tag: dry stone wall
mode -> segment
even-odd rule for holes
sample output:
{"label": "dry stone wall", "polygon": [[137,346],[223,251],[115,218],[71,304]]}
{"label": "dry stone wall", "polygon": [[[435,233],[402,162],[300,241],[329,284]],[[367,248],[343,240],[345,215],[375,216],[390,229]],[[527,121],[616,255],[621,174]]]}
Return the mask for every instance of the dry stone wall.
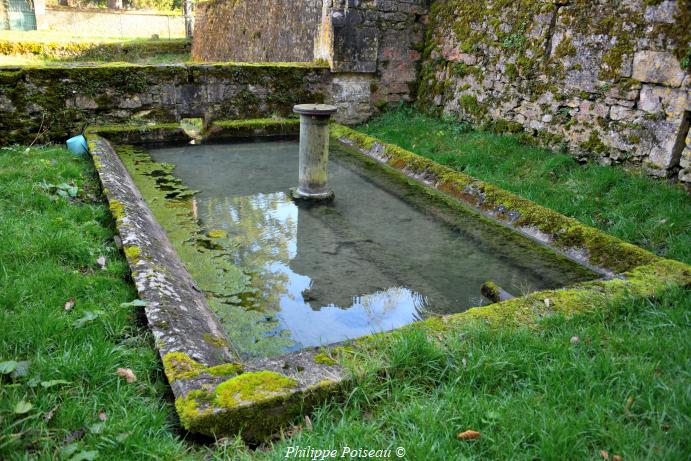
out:
{"label": "dry stone wall", "polygon": [[3,128],[0,138],[0,145],[48,141],[63,141],[69,136],[80,132],[89,124],[126,124],[130,125],[175,122],[183,118],[203,117],[208,121],[220,119],[242,119],[292,115],[293,104],[308,102],[323,102],[332,82],[328,67],[294,67],[274,65],[164,65],[158,66],[112,65],[98,67],[30,68],[0,69],[0,124]]}
{"label": "dry stone wall", "polygon": [[419,90],[419,105],[433,112],[458,116],[500,131],[527,131],[549,146],[571,151],[582,158],[593,157],[604,163],[640,163],[651,174],[691,181],[691,155],[688,134],[691,105],[689,67],[691,56],[691,0],[478,0],[439,0],[432,6]]}

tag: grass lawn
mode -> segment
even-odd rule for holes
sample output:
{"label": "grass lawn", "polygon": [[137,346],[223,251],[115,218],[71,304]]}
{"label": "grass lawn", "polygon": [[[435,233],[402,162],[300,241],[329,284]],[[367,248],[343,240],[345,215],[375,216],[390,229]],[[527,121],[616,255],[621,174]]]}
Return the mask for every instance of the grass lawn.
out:
{"label": "grass lawn", "polygon": [[[0,459],[21,458],[68,459],[80,453],[97,451],[101,459],[142,459],[153,457],[172,459],[186,450],[174,431],[173,412],[167,398],[169,391],[148,331],[135,307],[120,307],[137,296],[129,277],[129,269],[113,243],[113,233],[109,211],[100,200],[100,192],[90,160],[76,158],[61,148],[36,149],[4,148],[0,151],[0,362],[12,361],[21,362],[13,377],[9,374],[0,375]],[[130,368],[136,375],[137,381],[130,384],[116,375],[117,368]],[[76,198],[69,198],[68,184],[78,187]],[[67,198],[62,197],[55,186],[63,185]],[[102,256],[106,258],[103,271],[97,261]]]}
{"label": "grass lawn", "polygon": [[[429,338],[412,329],[383,351],[392,365],[385,374],[370,372],[356,382],[343,402],[325,404],[307,421],[299,421],[287,431],[293,436],[252,451],[233,438],[206,445],[186,441],[178,431],[165,380],[149,334],[136,307],[121,306],[135,297],[126,266],[113,243],[112,222],[101,201],[91,164],[58,148],[32,149],[4,148],[0,156],[0,361],[31,361],[0,378],[0,459],[94,459],[285,459],[287,447],[375,449],[405,447],[407,460],[479,459],[602,459],[601,450],[625,459],[687,459],[691,453],[689,438],[691,407],[691,291],[677,288],[663,291],[656,300],[628,299],[573,318],[547,318],[534,330],[494,329],[478,324],[454,337]],[[509,165],[487,167],[502,185],[533,183],[531,198],[546,200],[575,212],[580,209],[563,191],[578,185],[585,196],[598,186],[587,182],[609,177],[597,167],[578,168],[564,160],[548,185],[557,191],[540,193],[537,170],[550,176],[552,160],[543,150],[523,147],[514,140],[480,133],[453,133],[453,127],[415,115],[407,125],[398,111],[370,124],[366,130],[383,137],[399,136],[404,146],[405,129],[417,134],[416,150],[446,162],[457,158],[478,157],[464,170],[481,178],[481,152],[526,159],[513,170],[521,179],[511,180]],[[688,218],[673,217],[689,207],[689,197],[672,186],[612,169],[610,185],[604,188],[598,213],[627,220],[632,209],[662,210],[652,220],[672,219],[662,234],[639,215],[645,227],[632,235],[656,250],[681,259],[690,257],[680,243],[689,240]],[[458,441],[455,434],[470,429],[481,432],[478,440]],[[138,379],[131,384],[115,373],[118,368],[131,368]],[[605,228],[613,232],[628,228],[614,222]],[[467,146],[489,144],[471,155]],[[648,204],[646,196],[672,202]],[[107,257],[104,271],[98,262],[99,256]],[[423,133],[425,120],[431,133]],[[74,298],[74,308],[64,308]]]}
{"label": "grass lawn", "polygon": [[516,136],[508,135],[502,136],[480,131],[471,131],[465,126],[456,122],[445,122],[408,109],[400,109],[387,113],[360,127],[361,131],[478,178],[497,185],[521,196],[663,256],[691,263],[691,199],[681,186],[667,184],[644,175],[622,169],[594,164],[580,165],[570,156],[522,144]]}

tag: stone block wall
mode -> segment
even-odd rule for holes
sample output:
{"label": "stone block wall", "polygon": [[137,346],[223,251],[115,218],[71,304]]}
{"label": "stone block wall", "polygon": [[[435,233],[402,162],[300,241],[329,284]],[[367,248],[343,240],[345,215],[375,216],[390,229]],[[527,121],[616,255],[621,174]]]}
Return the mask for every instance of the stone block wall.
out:
{"label": "stone block wall", "polygon": [[323,102],[331,84],[330,72],[326,67],[265,65],[171,65],[149,66],[125,65],[106,65],[97,67],[29,68],[5,68],[0,71],[0,125],[3,129],[0,139],[0,145],[22,143],[55,141],[62,142],[69,136],[79,133],[89,124],[139,124],[175,122],[183,118],[202,117],[206,120],[256,118],[291,115],[293,105],[306,102]]}
{"label": "stone block wall", "polygon": [[333,72],[358,73],[368,73],[373,74],[370,103],[376,107],[400,101],[411,101],[415,96],[417,73],[424,43],[424,24],[428,10],[429,0],[325,0],[320,33],[321,43],[318,47],[319,56],[329,61]]}
{"label": "stone block wall", "polygon": [[447,0],[434,2],[429,17],[429,26],[419,89],[419,106],[433,112],[453,115],[503,131],[528,131],[546,145],[567,150],[582,158],[590,157],[607,164],[618,163],[640,164],[653,175],[691,180],[691,156],[687,137],[691,107],[689,64],[691,57],[691,3],[687,0],[534,0]]}
{"label": "stone block wall", "polygon": [[314,60],[314,47],[322,11],[322,0],[255,0],[249,1],[227,0],[209,0],[197,3],[195,17],[195,31],[192,52],[193,59],[201,61],[272,62],[308,62]]}
{"label": "stone block wall", "polygon": [[349,124],[360,123],[370,117],[376,108],[400,101],[414,100],[418,68],[424,41],[424,19],[428,10],[429,0],[259,0],[251,2],[232,0],[212,0],[198,4],[196,16],[196,28],[192,52],[193,59],[205,61],[249,61],[253,62],[325,60],[329,63],[334,74],[333,101],[339,108],[339,122]]}

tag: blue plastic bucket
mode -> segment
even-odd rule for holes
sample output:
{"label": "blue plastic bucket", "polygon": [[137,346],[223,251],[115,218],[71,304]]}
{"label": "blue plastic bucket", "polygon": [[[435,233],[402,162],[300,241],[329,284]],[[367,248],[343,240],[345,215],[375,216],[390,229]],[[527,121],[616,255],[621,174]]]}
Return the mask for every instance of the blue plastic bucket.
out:
{"label": "blue plastic bucket", "polygon": [[66,144],[69,151],[76,155],[82,156],[88,153],[88,145],[86,140],[83,135],[78,135],[67,140]]}

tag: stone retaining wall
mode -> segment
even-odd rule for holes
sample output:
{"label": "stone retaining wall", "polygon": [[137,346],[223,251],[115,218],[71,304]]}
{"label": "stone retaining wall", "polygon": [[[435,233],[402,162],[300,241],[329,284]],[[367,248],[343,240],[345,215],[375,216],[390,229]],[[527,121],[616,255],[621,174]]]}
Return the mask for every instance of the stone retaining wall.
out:
{"label": "stone retaining wall", "polygon": [[206,120],[258,118],[291,115],[294,103],[323,102],[331,91],[331,77],[328,68],[308,66],[254,65],[181,65],[151,66],[125,65],[108,65],[91,67],[25,68],[5,68],[0,71],[0,124],[3,128],[0,145],[31,142],[64,141],[67,137],[81,132],[86,125],[94,123],[140,125],[178,121],[183,118],[202,117]]}
{"label": "stone retaining wall", "polygon": [[618,163],[641,164],[651,174],[691,182],[691,150],[688,136],[691,106],[689,67],[691,56],[691,7],[688,0],[630,0],[623,2],[604,0],[516,0],[512,2],[497,0],[459,1],[436,1],[430,13],[429,31],[419,89],[419,106],[435,113],[454,115],[501,131],[527,131],[548,146],[568,150],[583,158],[590,157],[608,164]]}

